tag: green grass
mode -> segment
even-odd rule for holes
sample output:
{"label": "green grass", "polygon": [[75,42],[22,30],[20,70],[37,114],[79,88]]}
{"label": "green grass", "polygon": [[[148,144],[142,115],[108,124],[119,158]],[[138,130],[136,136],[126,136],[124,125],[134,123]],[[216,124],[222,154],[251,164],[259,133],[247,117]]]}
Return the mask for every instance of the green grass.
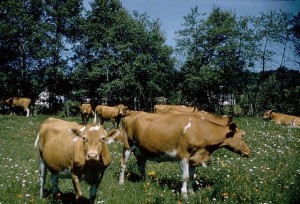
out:
{"label": "green grass", "polygon": [[[118,185],[119,162],[122,150],[122,144],[116,143],[109,145],[112,157],[112,162],[106,172],[97,193],[97,203],[110,203],[114,204],[125,203],[240,203],[274,203],[287,204],[300,202],[300,128],[294,128],[287,126],[274,125],[269,121],[264,121],[259,118],[236,118],[235,120],[246,133],[245,139],[252,152],[250,158],[243,158],[224,149],[214,152],[207,168],[198,167],[196,171],[197,184],[195,194],[189,196],[188,200],[182,199],[180,195],[181,185],[179,163],[161,163],[147,162],[147,170],[148,176],[144,182],[137,179],[138,172],[134,157],[129,160],[125,185]],[[38,150],[33,148],[34,142],[41,123],[48,116],[29,117],[0,115],[0,204],[15,203],[51,203],[51,198],[48,193],[46,198],[40,199],[38,195],[38,190],[39,163]],[[59,186],[64,196],[73,195],[73,188],[70,180],[60,180]],[[81,187],[86,198],[89,194],[89,186],[83,181]],[[49,175],[48,173],[46,188],[50,193],[51,188]],[[80,122],[80,117],[66,119],[70,121]]]}

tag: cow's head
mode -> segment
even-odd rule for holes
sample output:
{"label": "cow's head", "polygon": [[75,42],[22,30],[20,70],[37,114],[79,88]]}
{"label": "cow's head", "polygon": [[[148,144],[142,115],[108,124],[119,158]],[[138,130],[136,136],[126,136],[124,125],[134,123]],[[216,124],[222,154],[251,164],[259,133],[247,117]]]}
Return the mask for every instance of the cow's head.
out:
{"label": "cow's head", "polygon": [[86,114],[87,114],[89,110],[91,107],[91,105],[89,104],[82,104],[80,105],[81,113]]}
{"label": "cow's head", "polygon": [[265,119],[270,119],[272,114],[272,111],[274,110],[270,110],[266,111],[264,114],[263,112],[262,118]]}
{"label": "cow's head", "polygon": [[122,104],[120,104],[116,106],[118,109],[118,111],[119,115],[124,116],[126,115],[126,110],[127,112],[128,107]]}
{"label": "cow's head", "polygon": [[241,155],[242,156],[249,156],[250,152],[250,150],[244,140],[245,133],[243,130],[239,129],[235,123],[231,123],[228,127],[229,129],[226,135],[226,138],[224,143],[226,148]]}
{"label": "cow's head", "polygon": [[107,144],[105,142],[106,131],[104,129],[101,125],[88,125],[79,130],[75,129],[71,129],[77,136],[82,137],[82,138],[84,145],[85,160],[88,162],[97,164],[99,162],[103,164],[104,166],[108,166],[111,160],[111,159]]}

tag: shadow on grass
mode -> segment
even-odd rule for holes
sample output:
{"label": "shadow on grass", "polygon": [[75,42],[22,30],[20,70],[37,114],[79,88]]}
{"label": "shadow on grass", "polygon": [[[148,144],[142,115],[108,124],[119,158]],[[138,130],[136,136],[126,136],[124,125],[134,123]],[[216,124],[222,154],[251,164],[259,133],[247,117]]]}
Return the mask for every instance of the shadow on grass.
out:
{"label": "shadow on grass", "polygon": [[58,199],[56,200],[55,201],[52,197],[52,191],[50,190],[44,190],[44,198],[49,198],[52,202],[50,203],[57,204],[88,204],[90,200],[84,197],[79,198],[81,199],[76,200],[75,195],[73,192],[68,192],[64,193],[60,191],[59,191],[58,195]]}
{"label": "shadow on grass", "polygon": [[[174,190],[175,193],[181,193],[182,181],[180,180],[176,180],[169,178],[164,178],[158,179],[152,178],[153,181],[156,182],[163,188],[166,186],[171,190]],[[197,190],[210,187],[214,185],[214,182],[205,180],[204,178],[199,178],[201,179],[195,179],[192,188],[193,186],[193,191],[197,191]],[[125,174],[128,181],[133,182],[138,182],[145,181],[145,177],[144,179],[141,175],[134,173],[126,172],[126,174]]]}
{"label": "shadow on grass", "polygon": [[[178,180],[178,181],[173,180],[175,179],[169,179],[161,178],[163,179],[159,179],[158,182],[161,187],[163,187],[167,186],[170,190],[174,190],[175,193],[181,193],[182,181]],[[214,182],[203,180],[205,179],[201,178],[199,179],[195,179],[195,180],[192,187],[193,187],[193,191],[197,191],[197,190],[210,187],[214,185]]]}

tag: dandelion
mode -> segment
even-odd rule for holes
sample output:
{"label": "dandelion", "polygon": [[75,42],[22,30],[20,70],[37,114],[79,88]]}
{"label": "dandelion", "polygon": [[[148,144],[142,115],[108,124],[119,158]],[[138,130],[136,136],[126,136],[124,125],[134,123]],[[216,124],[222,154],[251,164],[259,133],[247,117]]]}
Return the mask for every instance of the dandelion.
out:
{"label": "dandelion", "polygon": [[152,177],[155,177],[156,175],[155,171],[153,170],[149,172],[148,175]]}
{"label": "dandelion", "polygon": [[223,192],[222,195],[223,198],[225,199],[229,198],[229,193],[225,192]]}

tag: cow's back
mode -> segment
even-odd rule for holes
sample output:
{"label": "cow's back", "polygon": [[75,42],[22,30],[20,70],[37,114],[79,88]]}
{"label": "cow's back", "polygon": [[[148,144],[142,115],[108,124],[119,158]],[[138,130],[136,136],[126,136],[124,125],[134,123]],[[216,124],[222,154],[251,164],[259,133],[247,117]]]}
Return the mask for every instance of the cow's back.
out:
{"label": "cow's back", "polygon": [[114,107],[111,107],[102,105],[98,105],[96,108],[96,111],[99,115],[100,116],[106,119],[110,119],[116,117],[118,114],[118,108]]}
{"label": "cow's back", "polygon": [[31,102],[31,99],[27,98],[14,98],[13,101],[13,105],[17,106],[21,106],[25,108],[28,108]]}

